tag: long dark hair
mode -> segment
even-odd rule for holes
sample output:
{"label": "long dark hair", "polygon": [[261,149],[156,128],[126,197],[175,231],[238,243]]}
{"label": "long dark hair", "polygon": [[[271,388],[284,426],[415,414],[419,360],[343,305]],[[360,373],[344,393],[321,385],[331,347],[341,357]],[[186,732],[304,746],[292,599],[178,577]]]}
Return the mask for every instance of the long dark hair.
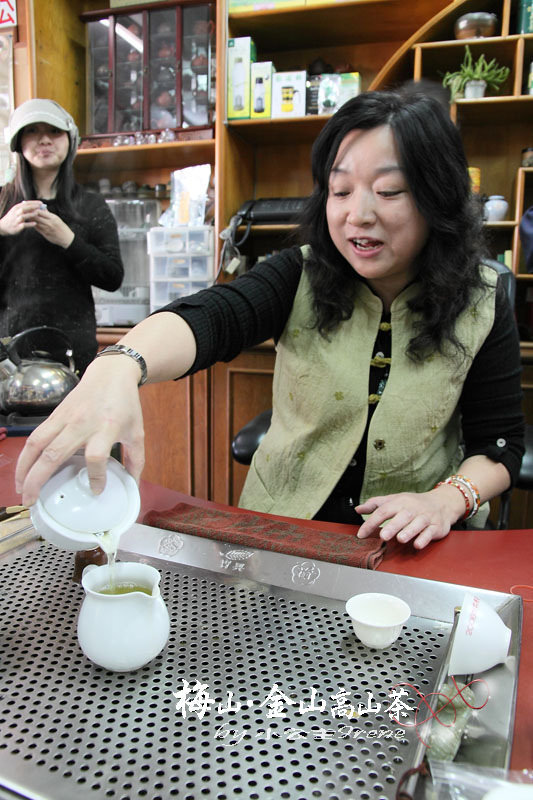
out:
{"label": "long dark hair", "polygon": [[[17,147],[16,157],[17,161],[15,176],[12,181],[4,186],[0,194],[0,217],[4,216],[11,207],[24,200],[33,200],[38,199],[33,179],[32,167]],[[55,200],[61,216],[67,219],[79,219],[80,215],[76,207],[76,199],[78,192],[78,186],[75,181],[73,171],[73,163],[76,153],[76,149],[69,135],[69,149],[66,157],[60,167],[54,182],[56,190]]]}
{"label": "long dark hair", "polygon": [[468,305],[474,290],[484,284],[478,267],[485,253],[480,206],[472,196],[466,159],[460,135],[440,102],[412,84],[396,91],[368,92],[350,100],[329,120],[315,141],[312,151],[312,166],[314,189],[301,216],[302,239],[311,245],[313,255],[307,266],[313,293],[317,329],[325,336],[352,315],[358,278],[353,268],[339,253],[331,239],[326,218],[329,176],[342,140],[353,129],[371,129],[385,124],[391,127],[407,182],[417,207],[425,219],[429,230],[428,239],[417,261],[420,292],[410,303],[410,308],[421,316],[408,347],[408,355],[415,360],[434,350],[442,351],[447,341],[455,351],[464,349],[453,333],[457,317]]}

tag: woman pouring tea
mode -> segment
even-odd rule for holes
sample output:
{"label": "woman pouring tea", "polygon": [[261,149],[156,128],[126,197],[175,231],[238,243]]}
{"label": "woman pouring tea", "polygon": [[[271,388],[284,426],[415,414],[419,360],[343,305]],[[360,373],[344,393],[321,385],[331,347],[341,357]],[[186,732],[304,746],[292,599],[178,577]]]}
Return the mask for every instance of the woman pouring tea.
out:
{"label": "woman pouring tea", "polygon": [[34,99],[21,104],[12,114],[9,125],[10,149],[17,154],[16,176],[0,192],[0,337],[7,337],[36,326],[50,326],[61,329],[70,339],[77,371],[82,374],[97,352],[95,313],[91,285],[113,292],[120,287],[124,273],[120,254],[116,222],[103,198],[75,183],[73,165],[79,141],[78,130],[71,115],[55,102],[47,99]]}
{"label": "woman pouring tea", "polygon": [[77,448],[84,447],[92,489],[102,491],[107,457],[114,441],[122,441],[127,469],[138,478],[143,466],[143,428],[138,385],[191,374],[273,337],[276,343],[272,422],[253,459],[240,501],[241,506],[273,514],[357,524],[360,538],[375,534],[420,548],[447,535],[454,525],[484,527],[489,499],[501,493],[516,479],[523,451],[519,348],[513,313],[496,271],[483,265],[482,217],[472,198],[466,160],[459,133],[439,101],[413,86],[395,92],[368,92],[350,100],[325,124],[312,149],[313,192],[307,203],[300,230],[303,244],[264,260],[236,280],[176,301],[141,323],[90,365],[81,383],[29,438],[17,465],[17,486],[26,505],[34,502],[43,483]]}

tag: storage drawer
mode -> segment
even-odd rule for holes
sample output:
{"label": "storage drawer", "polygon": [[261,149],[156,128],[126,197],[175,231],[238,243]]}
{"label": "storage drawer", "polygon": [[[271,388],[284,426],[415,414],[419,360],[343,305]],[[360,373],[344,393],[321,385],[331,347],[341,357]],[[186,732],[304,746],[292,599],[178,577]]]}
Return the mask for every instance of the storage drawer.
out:
{"label": "storage drawer", "polygon": [[150,229],[148,236],[148,252],[152,255],[163,255],[175,253],[192,254],[213,254],[213,226],[181,226],[171,228],[160,227]]}
{"label": "storage drawer", "polygon": [[210,281],[204,280],[193,281],[193,280],[159,280],[151,282],[150,293],[150,300],[151,312],[177,299],[187,296],[207,287],[210,285]]}
{"label": "storage drawer", "polygon": [[203,280],[208,280],[213,274],[213,255],[172,255],[168,254],[162,255],[150,255],[151,267],[151,279],[168,278],[177,278]]}

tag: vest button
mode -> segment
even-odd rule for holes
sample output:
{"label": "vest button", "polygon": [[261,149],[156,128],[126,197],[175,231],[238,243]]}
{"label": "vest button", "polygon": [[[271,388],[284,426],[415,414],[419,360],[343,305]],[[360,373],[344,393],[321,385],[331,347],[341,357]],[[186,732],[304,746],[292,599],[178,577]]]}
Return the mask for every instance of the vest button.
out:
{"label": "vest button", "polygon": [[382,439],[375,439],[373,445],[376,450],[382,450],[385,446],[385,441]]}

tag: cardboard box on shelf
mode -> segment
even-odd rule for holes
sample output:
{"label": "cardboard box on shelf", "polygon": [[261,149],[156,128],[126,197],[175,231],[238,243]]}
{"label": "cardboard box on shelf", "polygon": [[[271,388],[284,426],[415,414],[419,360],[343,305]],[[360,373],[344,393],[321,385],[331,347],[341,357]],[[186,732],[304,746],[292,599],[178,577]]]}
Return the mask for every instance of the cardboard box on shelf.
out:
{"label": "cardboard box on shelf", "polygon": [[270,118],[272,106],[272,76],[276,71],[272,61],[266,62],[256,62],[251,64],[251,98],[250,102],[251,112],[251,118]]}
{"label": "cardboard box on shelf", "polygon": [[256,61],[256,47],[251,37],[238,37],[228,39],[227,78],[227,119],[246,119],[250,117],[250,72],[251,64]]}
{"label": "cardboard box on shelf", "polygon": [[342,106],[347,100],[358,95],[361,90],[361,81],[359,72],[350,72],[352,73],[329,74],[322,74],[318,91],[318,114],[332,114]]}
{"label": "cardboard box on shelf", "polygon": [[305,7],[305,0],[229,0],[229,12],[254,11],[298,7]]}
{"label": "cardboard box on shelf", "polygon": [[272,118],[284,118],[305,116],[306,98],[306,70],[301,71],[279,72],[274,73],[272,77]]}

